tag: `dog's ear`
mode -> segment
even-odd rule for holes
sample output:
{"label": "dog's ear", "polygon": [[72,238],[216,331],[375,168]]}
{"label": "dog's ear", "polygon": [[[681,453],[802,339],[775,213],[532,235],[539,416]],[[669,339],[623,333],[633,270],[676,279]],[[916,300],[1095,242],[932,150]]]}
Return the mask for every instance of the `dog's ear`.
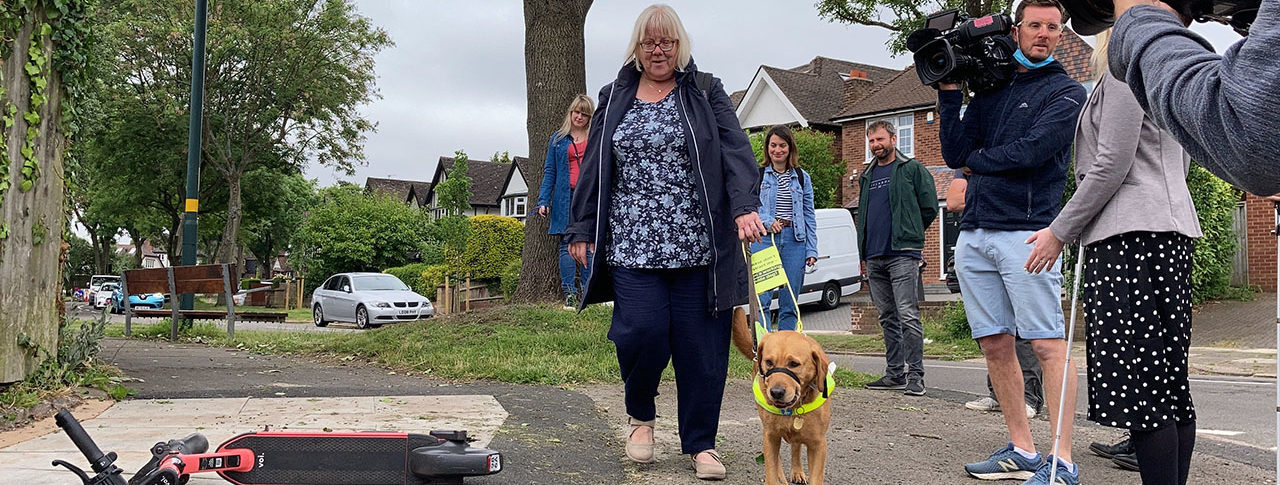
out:
{"label": "dog's ear", "polygon": [[823,391],[824,395],[829,391],[826,387],[826,377],[830,363],[830,359],[822,348],[817,342],[810,339],[811,352],[813,361],[817,372],[814,378],[816,386]]}

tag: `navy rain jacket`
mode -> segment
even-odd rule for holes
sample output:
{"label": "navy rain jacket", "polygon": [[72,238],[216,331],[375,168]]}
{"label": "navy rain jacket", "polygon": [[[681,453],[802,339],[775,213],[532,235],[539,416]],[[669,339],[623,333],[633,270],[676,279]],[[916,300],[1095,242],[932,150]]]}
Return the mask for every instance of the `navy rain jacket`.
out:
{"label": "navy rain jacket", "polygon": [[[702,93],[695,85],[696,66],[691,60],[683,72],[676,72],[677,106],[694,171],[693,179],[708,225],[712,250],[708,289],[708,306],[713,311],[728,310],[747,301],[747,272],[735,221],[735,217],[756,211],[759,203],[759,169],[747,137],[741,128],[733,106],[720,79],[714,78],[709,90]],[[570,220],[564,234],[568,242],[588,242],[597,245],[581,306],[614,300],[611,270],[605,260],[615,159],[612,137],[624,115],[634,103],[641,73],[629,62],[619,70],[617,79],[601,89],[598,106],[592,119],[587,154],[580,167],[579,181],[572,198]]]}

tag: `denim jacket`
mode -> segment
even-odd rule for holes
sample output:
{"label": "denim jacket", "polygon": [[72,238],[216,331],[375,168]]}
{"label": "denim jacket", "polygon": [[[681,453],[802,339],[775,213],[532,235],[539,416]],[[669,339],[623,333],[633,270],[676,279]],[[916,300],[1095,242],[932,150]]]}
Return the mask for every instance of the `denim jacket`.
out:
{"label": "denim jacket", "polygon": [[573,140],[571,136],[564,136],[557,139],[560,134],[558,131],[549,141],[537,206],[549,206],[549,228],[548,233],[554,235],[563,234],[569,218],[569,209],[571,190],[569,182],[570,174],[568,151]]}
{"label": "denim jacket", "polygon": [[[814,197],[812,185],[809,175],[801,170],[793,170],[804,179],[802,184],[792,183],[790,189],[792,193],[793,213],[798,214],[792,226],[796,241],[805,242],[806,258],[818,258],[816,227],[816,215],[814,207]],[[758,215],[767,229],[775,222],[776,207],[778,186],[778,175],[771,165],[765,167],[760,187],[760,204]]]}

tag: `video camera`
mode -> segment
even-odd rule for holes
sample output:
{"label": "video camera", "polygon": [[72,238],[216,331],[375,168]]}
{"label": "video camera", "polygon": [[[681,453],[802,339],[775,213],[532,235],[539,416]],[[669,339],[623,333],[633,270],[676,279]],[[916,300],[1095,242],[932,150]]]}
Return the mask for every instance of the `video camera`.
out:
{"label": "video camera", "polygon": [[924,28],[911,33],[906,40],[906,47],[913,52],[917,72],[923,84],[937,87],[937,83],[956,83],[965,82],[972,91],[978,93],[999,89],[1008,83],[1016,69],[1014,54],[1018,48],[1011,34],[1012,20],[1007,14],[994,14],[972,19],[963,12],[957,9],[951,9],[928,16]]}
{"label": "video camera", "polygon": [[[1247,36],[1250,27],[1256,16],[1261,0],[1160,0],[1175,9],[1187,18],[1202,22],[1214,21],[1228,25],[1241,35]],[[1111,26],[1115,19],[1113,0],[1063,0],[1062,3],[1069,15],[1074,30],[1081,35],[1094,35]]]}

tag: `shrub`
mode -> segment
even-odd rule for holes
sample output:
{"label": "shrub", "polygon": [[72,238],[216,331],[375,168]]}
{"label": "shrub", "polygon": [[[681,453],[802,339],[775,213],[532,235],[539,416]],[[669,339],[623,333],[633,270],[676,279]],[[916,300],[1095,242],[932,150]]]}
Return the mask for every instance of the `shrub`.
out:
{"label": "shrub", "polygon": [[[413,263],[408,265],[384,269],[383,273],[390,274],[398,278],[416,292],[425,296],[430,296],[428,292],[427,286],[422,279],[423,273],[430,265],[423,263]],[[435,290],[431,289],[429,293],[433,294]]]}
{"label": "shrub", "polygon": [[518,282],[521,270],[522,261],[519,258],[509,261],[501,276],[500,286],[502,293],[507,301],[510,301],[515,292]]}
{"label": "shrub", "polygon": [[447,253],[448,264],[460,275],[470,274],[472,279],[493,279],[501,276],[509,261],[519,259],[523,245],[524,229],[523,224],[514,218],[490,215],[481,215],[470,218],[470,229],[465,248],[459,253]]}
{"label": "shrub", "polygon": [[1233,215],[1239,196],[1230,185],[1214,176],[1198,165],[1193,165],[1187,181],[1202,230],[1203,236],[1195,241],[1191,277],[1193,301],[1198,303],[1204,300],[1223,297],[1231,293],[1230,282],[1234,256],[1237,249],[1237,236],[1233,227]]}
{"label": "shrub", "polygon": [[434,265],[427,265],[420,274],[419,280],[421,285],[428,293],[421,293],[434,301],[435,295],[435,288],[442,283],[446,275],[450,273],[448,266],[443,264],[438,264]]}
{"label": "shrub", "polygon": [[961,340],[972,339],[971,329],[968,322],[963,303],[964,302],[958,300],[947,303],[938,317],[947,336],[954,340]]}

